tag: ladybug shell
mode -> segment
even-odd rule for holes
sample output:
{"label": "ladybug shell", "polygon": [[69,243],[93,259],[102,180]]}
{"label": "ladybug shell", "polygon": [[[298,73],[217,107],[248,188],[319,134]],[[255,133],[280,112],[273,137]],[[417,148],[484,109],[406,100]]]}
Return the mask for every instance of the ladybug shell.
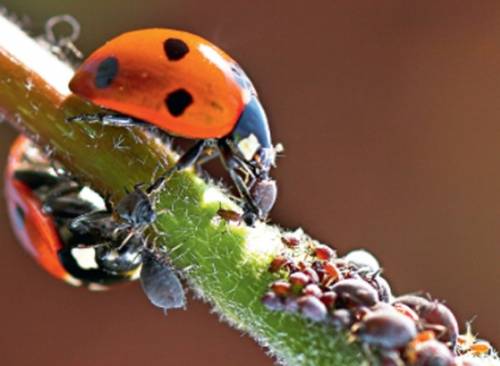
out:
{"label": "ladybug shell", "polygon": [[167,29],[146,29],[125,33],[113,39],[90,55],[77,71],[70,83],[70,89],[76,94],[85,98],[102,107],[149,122],[170,134],[188,138],[219,138],[229,134],[234,128],[245,106],[255,92],[251,83],[236,62],[221,50],[203,38],[186,32]]}
{"label": "ladybug shell", "polygon": [[23,246],[36,260],[45,270],[55,277],[70,282],[77,281],[66,270],[62,265],[57,254],[62,247],[54,222],[50,217],[43,214],[40,202],[28,186],[13,178],[14,171],[19,167],[20,161],[24,151],[29,143],[28,138],[21,137],[16,140],[11,149],[5,179],[6,185],[5,187],[9,214],[14,231],[17,238]]}

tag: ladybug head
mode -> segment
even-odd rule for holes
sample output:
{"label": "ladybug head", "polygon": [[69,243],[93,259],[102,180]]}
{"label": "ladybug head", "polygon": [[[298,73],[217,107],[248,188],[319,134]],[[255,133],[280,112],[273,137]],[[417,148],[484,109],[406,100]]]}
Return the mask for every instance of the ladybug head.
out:
{"label": "ladybug head", "polygon": [[267,176],[267,174],[274,162],[274,149],[271,140],[269,125],[265,112],[261,104],[256,95],[252,95],[249,102],[246,105],[235,127],[230,136],[230,138],[243,156],[253,164],[257,166],[262,174]]}

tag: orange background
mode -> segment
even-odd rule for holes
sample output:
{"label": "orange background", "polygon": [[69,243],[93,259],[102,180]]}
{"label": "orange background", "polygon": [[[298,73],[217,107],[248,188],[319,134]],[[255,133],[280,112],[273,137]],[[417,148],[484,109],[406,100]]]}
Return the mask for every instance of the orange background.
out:
{"label": "orange background", "polygon": [[[40,35],[44,20],[55,14],[71,13],[81,21],[82,35],[78,44],[86,54],[112,36],[131,29],[156,26],[179,28],[198,33],[218,44],[242,64],[253,78],[270,117],[274,139],[286,145],[286,155],[273,175],[279,180],[280,196],[272,219],[287,227],[303,226],[311,235],[338,248],[341,255],[354,248],[368,247],[380,258],[394,290],[399,293],[425,290],[448,303],[462,324],[477,315],[473,329],[498,345],[500,322],[496,313],[500,307],[500,7],[499,1],[466,2],[446,1],[260,1],[115,0],[78,2],[12,0],[2,1],[10,10],[33,17],[29,29]],[[0,352],[3,365],[198,365],[272,365],[272,361],[249,339],[219,323],[207,306],[190,299],[188,311],[172,312],[166,317],[149,305],[136,284],[105,293],[91,293],[63,285],[41,272],[15,242],[6,220],[5,203],[0,201],[1,264],[0,269],[1,313]],[[0,158],[3,165],[8,147],[15,134],[9,126],[0,126]]]}

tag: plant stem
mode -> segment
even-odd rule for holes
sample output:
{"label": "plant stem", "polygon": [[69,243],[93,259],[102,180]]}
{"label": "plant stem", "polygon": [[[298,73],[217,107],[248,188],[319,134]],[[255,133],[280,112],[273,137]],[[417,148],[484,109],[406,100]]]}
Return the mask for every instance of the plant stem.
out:
{"label": "plant stem", "polygon": [[[268,272],[269,263],[275,255],[287,250],[281,241],[279,228],[259,223],[253,229],[240,224],[231,224],[218,218],[217,211],[221,206],[232,209],[239,209],[218,187],[199,178],[191,170],[174,175],[160,198],[160,209],[167,209],[167,213],[158,219],[156,225],[166,235],[158,240],[169,252],[172,263],[183,272],[192,290],[203,299],[212,304],[219,315],[233,326],[250,335],[281,362],[290,365],[360,365],[364,359],[357,344],[347,342],[345,334],[336,334],[331,327],[316,324],[293,315],[271,312],[261,304],[260,299],[275,276]],[[27,134],[49,151],[80,179],[114,200],[119,199],[126,190],[141,182],[149,183],[157,171],[165,169],[176,155],[165,145],[141,131],[90,125],[84,126],[66,123],[64,118],[96,110],[95,108],[70,94],[66,86],[72,74],[72,69],[54,57],[38,43],[28,37],[9,21],[0,16],[0,113],[20,131]]]}

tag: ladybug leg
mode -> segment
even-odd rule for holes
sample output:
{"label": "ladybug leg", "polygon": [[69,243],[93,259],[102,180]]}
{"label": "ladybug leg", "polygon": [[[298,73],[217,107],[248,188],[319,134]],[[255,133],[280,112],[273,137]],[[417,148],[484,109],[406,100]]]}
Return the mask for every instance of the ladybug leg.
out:
{"label": "ladybug leg", "polygon": [[67,122],[76,122],[93,123],[97,123],[110,126],[125,127],[144,127],[149,125],[145,122],[126,115],[106,113],[97,113],[95,114],[84,114],[71,117],[66,119]]}
{"label": "ladybug leg", "polygon": [[168,179],[175,173],[190,167],[195,164],[203,153],[208,149],[213,147],[215,140],[211,139],[204,140],[200,140],[180,157],[176,164],[171,168],[164,174],[157,179],[151,186],[147,188],[146,193],[149,195],[153,194],[161,190]]}

